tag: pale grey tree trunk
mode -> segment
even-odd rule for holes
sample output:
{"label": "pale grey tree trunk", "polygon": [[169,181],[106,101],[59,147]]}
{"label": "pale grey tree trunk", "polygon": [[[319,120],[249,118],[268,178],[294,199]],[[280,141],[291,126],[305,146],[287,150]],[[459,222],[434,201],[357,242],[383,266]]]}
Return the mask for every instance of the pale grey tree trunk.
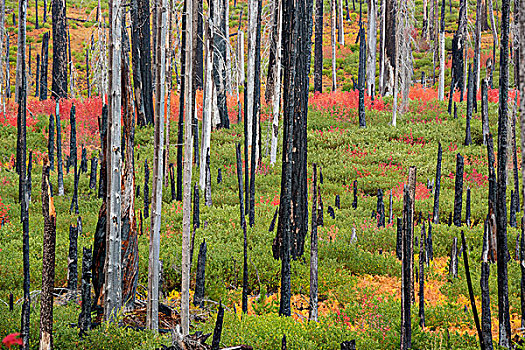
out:
{"label": "pale grey tree trunk", "polygon": [[475,43],[475,59],[476,63],[474,80],[476,85],[474,91],[474,103],[477,103],[476,99],[477,91],[480,86],[480,79],[481,57],[481,23],[482,19],[481,8],[482,7],[481,0],[477,0],[476,13],[475,36],[474,45]]}
{"label": "pale grey tree trunk", "polygon": [[376,62],[377,33],[376,22],[376,17],[377,9],[376,0],[369,0],[367,38],[368,36],[367,61],[367,67],[366,71],[367,75],[367,92],[369,96],[373,95],[375,91],[375,84]]}
{"label": "pale grey tree trunk", "polygon": [[[489,10],[489,11],[491,26],[495,48],[497,50],[499,47],[498,36],[497,27],[494,16],[493,2],[492,1],[494,0],[488,0]],[[495,65],[495,61],[493,64]]]}
{"label": "pale grey tree trunk", "polygon": [[339,27],[338,36],[338,41],[343,47],[345,44],[344,33],[344,29],[343,10],[343,0],[337,0],[338,12],[338,23]]}
{"label": "pale grey tree trunk", "polygon": [[110,14],[110,47],[109,52],[110,56],[109,85],[109,112],[108,116],[109,140],[109,164],[107,177],[108,181],[107,202],[108,202],[107,223],[106,257],[105,264],[105,299],[104,308],[105,320],[115,321],[121,307],[122,301],[121,243],[121,43],[122,36],[121,25],[121,17],[122,13],[121,0],[110,0],[109,6]]}
{"label": "pale grey tree trunk", "polygon": [[247,91],[245,92],[247,95],[247,105],[244,109],[248,112],[245,116],[245,122],[247,125],[248,150],[249,157],[251,157],[251,147],[257,147],[257,145],[252,145],[252,128],[253,123],[257,123],[256,116],[254,113],[254,106],[255,84],[258,82],[255,82],[256,47],[257,29],[258,5],[258,0],[248,0],[248,54],[247,77]]}
{"label": "pale grey tree trunk", "polygon": [[[163,156],[164,135],[165,101],[166,46],[167,38],[167,28],[168,0],[159,0],[156,5],[158,6],[157,12],[155,29],[157,33],[157,47],[154,52],[156,53],[155,60],[155,71],[156,77],[155,82],[157,86],[155,90],[155,98],[156,104],[154,126],[154,152],[153,175],[153,190],[149,253],[148,278],[148,295],[146,324],[148,329],[158,330],[159,326],[158,315],[159,291],[160,265],[159,257],[160,249],[160,234],[164,167]],[[193,81],[190,77],[184,81]],[[186,124],[191,128],[191,122]],[[192,150],[190,147],[190,161]],[[187,77],[193,76],[187,73]]]}
{"label": "pale grey tree trunk", "polygon": [[[190,322],[189,315],[190,268],[191,205],[192,152],[193,147],[192,126],[188,121],[185,125],[185,138],[183,168],[184,166],[183,181],[184,188],[183,193],[183,220],[182,243],[182,279],[181,302],[181,326],[183,335],[188,335]],[[194,55],[193,41],[192,39],[194,35],[193,21],[188,21],[187,29],[186,52],[186,68],[188,76],[192,76],[193,70],[192,60]],[[192,91],[192,79],[185,79],[185,92],[186,96],[185,103],[185,111],[186,119],[190,120],[190,116],[192,115],[193,101],[191,101]],[[187,0],[186,10],[188,15],[193,14],[193,4],[191,0]]]}
{"label": "pale grey tree trunk", "polygon": [[4,50],[3,46],[5,38],[5,0],[0,0],[0,104],[5,116],[5,98],[3,89],[4,85],[4,69],[2,68],[4,63],[4,54],[3,50]]}
{"label": "pale grey tree trunk", "polygon": [[336,0],[331,0],[331,14],[330,12],[331,20],[331,34],[332,56],[332,91],[336,91],[337,87],[336,80],[337,79],[336,74]]}
{"label": "pale grey tree trunk", "polygon": [[277,31],[275,64],[273,73],[274,75],[273,81],[274,81],[273,87],[274,91],[272,95],[272,110],[273,114],[272,121],[271,140],[270,163],[275,164],[277,155],[278,135],[280,109],[281,91],[281,61],[282,39],[281,30],[282,32],[282,5],[279,0],[276,7],[278,12],[277,19],[278,17]]}
{"label": "pale grey tree trunk", "polygon": [[380,69],[379,76],[379,83],[378,90],[380,95],[383,96],[384,94],[384,82],[385,62],[385,58],[386,54],[385,49],[385,26],[386,14],[385,16],[386,8],[386,0],[382,0],[381,11],[381,15],[380,46],[380,52],[379,71]]}
{"label": "pale grey tree trunk", "polygon": [[243,31],[239,29],[237,37],[237,46],[238,66],[239,84],[244,87],[245,79],[245,73],[244,64],[245,60],[244,47],[244,43],[245,35]]}
{"label": "pale grey tree trunk", "polygon": [[[521,0],[520,16],[519,31],[520,44],[521,46],[519,51],[520,55],[519,59],[520,73],[519,81],[520,83],[520,109],[521,131],[521,151],[522,155],[521,164],[525,164],[525,47],[523,39],[525,36],[525,1]],[[522,182],[523,190],[522,194],[523,202],[523,213],[525,213],[525,181]],[[525,179],[525,166],[521,166],[522,174],[522,178]]]}
{"label": "pale grey tree trunk", "polygon": [[232,91],[232,74],[231,47],[231,43],[229,37],[230,28],[229,25],[229,2],[225,3],[226,10],[225,8],[226,16],[225,24],[226,44],[226,56],[225,60],[226,70],[225,78],[226,90],[230,94]]}
{"label": "pale grey tree trunk", "polygon": [[206,155],[210,146],[212,122],[213,94],[213,81],[212,77],[213,61],[212,63],[213,56],[211,42],[213,26],[210,26],[208,20],[205,24],[205,90],[203,99],[204,101],[204,105],[202,123],[201,152],[200,155],[199,180],[199,185],[204,194],[206,177]]}
{"label": "pale grey tree trunk", "polygon": [[438,99],[442,101],[444,100],[444,96],[445,74],[445,35],[444,31],[440,31],[439,38],[440,61],[439,76],[438,98]]}

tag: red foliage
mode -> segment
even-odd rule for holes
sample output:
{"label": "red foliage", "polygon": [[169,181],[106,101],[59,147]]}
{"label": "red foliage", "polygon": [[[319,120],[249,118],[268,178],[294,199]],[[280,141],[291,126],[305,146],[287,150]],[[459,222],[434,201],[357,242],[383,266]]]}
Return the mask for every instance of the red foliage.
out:
{"label": "red foliage", "polygon": [[[416,200],[418,200],[430,198],[431,194],[430,190],[422,183],[416,182],[416,189],[415,194]],[[403,191],[405,183],[403,182],[399,182],[397,186],[392,189],[392,193],[395,198],[399,199],[403,197]]]}
{"label": "red foliage", "polygon": [[2,340],[2,343],[10,349],[12,345],[18,345],[22,346],[24,344],[23,343],[22,339],[19,338],[20,334],[21,333],[12,333],[8,335]]}

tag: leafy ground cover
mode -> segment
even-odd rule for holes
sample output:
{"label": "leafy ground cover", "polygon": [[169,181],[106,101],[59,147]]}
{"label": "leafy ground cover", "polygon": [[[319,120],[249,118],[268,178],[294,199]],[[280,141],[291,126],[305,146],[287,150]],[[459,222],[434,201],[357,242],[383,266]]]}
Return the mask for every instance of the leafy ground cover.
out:
{"label": "leafy ground cover", "polygon": [[[394,129],[390,124],[392,100],[388,98],[367,103],[367,129],[358,128],[355,91],[311,95],[308,128],[308,164],[316,163],[321,166],[324,180],[321,191],[325,205],[324,226],[320,228],[319,265],[320,323],[307,323],[309,286],[309,242],[304,257],[292,263],[293,317],[284,320],[278,317],[280,263],[272,258],[271,245],[274,235],[268,228],[279,202],[280,164],[270,165],[265,156],[256,178],[256,221],[248,233],[250,306],[248,315],[240,315],[242,276],[242,231],[239,224],[234,144],[242,141],[243,123],[213,133],[211,156],[212,179],[222,169],[222,183],[212,182],[212,208],[201,207],[202,229],[197,230],[196,243],[206,239],[208,250],[206,274],[206,309],[191,311],[200,317],[194,328],[209,331],[213,328],[216,304],[220,299],[227,308],[223,341],[224,345],[244,343],[260,348],[276,348],[285,333],[292,349],[332,349],[343,340],[356,339],[359,348],[398,347],[400,325],[400,263],[395,256],[396,226],[391,223],[380,229],[371,213],[376,209],[378,188],[384,191],[387,214],[389,194],[392,190],[394,219],[402,213],[402,184],[406,182],[408,167],[417,166],[416,212],[426,219],[433,209],[433,193],[426,185],[435,175],[438,141],[443,145],[442,183],[439,224],[432,226],[435,259],[426,270],[426,328],[418,327],[417,310],[413,309],[414,346],[418,348],[477,348],[477,343],[462,263],[457,280],[448,276],[448,257],[453,238],[465,231],[473,280],[479,280],[482,236],[488,190],[486,150],[481,143],[481,123],[478,116],[472,122],[473,146],[463,146],[466,106],[461,102],[457,120],[447,114],[445,105],[435,100],[433,91],[417,87],[412,88],[409,106]],[[0,172],[3,225],[0,229],[0,300],[7,301],[10,292],[16,300],[22,296],[22,261],[16,174],[13,165],[16,128],[12,124],[14,106],[9,106],[7,116],[0,119]],[[30,206],[31,282],[33,293],[31,335],[34,346],[38,343],[39,298],[43,227],[40,192],[42,158],[46,151],[48,116],[55,109],[51,102],[29,101],[32,119],[29,123],[28,147],[34,154],[32,198]],[[103,326],[82,341],[70,324],[76,322],[80,308],[77,302],[55,307],[55,335],[60,348],[130,348],[153,348],[169,341],[161,336]],[[161,240],[161,258],[164,262],[164,301],[176,307],[180,285],[182,203],[170,201],[170,188],[165,186]],[[78,138],[87,145],[89,158],[98,154],[99,140],[96,122],[102,103],[96,98],[65,102],[59,110],[63,120],[63,148],[68,154],[69,110],[74,102],[77,108]],[[56,285],[66,287],[68,227],[78,219],[68,211],[73,189],[73,174],[65,174],[65,197],[55,196],[57,222]],[[448,226],[449,213],[453,210],[455,159],[458,152],[465,157],[464,186],[472,190],[472,227]],[[79,204],[83,225],[78,248],[92,245],[100,201],[88,186],[88,173],[80,177]],[[144,180],[144,159],[152,160],[152,128],[136,130],[136,182],[142,185]],[[519,326],[519,264],[513,260],[509,264],[509,292],[514,333]],[[148,220],[143,220],[143,233],[139,238],[140,284],[147,286]],[[20,304],[11,313],[0,303],[0,330],[6,335],[19,329]],[[497,340],[497,290],[494,271],[490,281],[494,336]],[[497,133],[497,104],[489,103],[490,123],[493,134]],[[509,250],[513,251],[518,231],[509,227]],[[358,208],[352,209],[353,181],[357,180]],[[266,129],[269,121],[263,120],[263,154],[266,154]],[[143,207],[142,193],[137,199],[136,211]],[[340,195],[341,209],[335,208],[335,195]],[[335,219],[326,213],[328,206],[334,207]],[[474,290],[479,303],[479,284],[474,282]],[[357,241],[351,242],[352,228],[356,229]],[[51,174],[52,184],[57,182],[56,171]],[[311,189],[312,174],[309,166],[309,185]],[[176,130],[172,127],[171,138],[175,140]],[[174,98],[172,112],[178,106]],[[236,115],[232,98],[232,116]],[[414,232],[422,230],[419,222]],[[172,126],[177,121],[172,113]]]}

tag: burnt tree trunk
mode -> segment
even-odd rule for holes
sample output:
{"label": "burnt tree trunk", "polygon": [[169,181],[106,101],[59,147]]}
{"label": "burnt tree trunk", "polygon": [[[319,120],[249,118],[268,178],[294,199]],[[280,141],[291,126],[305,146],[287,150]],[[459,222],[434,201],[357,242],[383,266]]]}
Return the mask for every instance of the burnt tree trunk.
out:
{"label": "burnt tree trunk", "polygon": [[67,51],[66,10],[66,2],[63,0],[52,0],[52,24],[53,46],[52,91],[52,96],[58,99],[61,98],[67,98],[68,89],[67,82],[67,70],[68,64]]}
{"label": "burnt tree trunk", "polygon": [[438,224],[439,222],[439,201],[441,182],[441,174],[442,152],[442,147],[440,142],[439,141],[438,152],[437,162],[436,169],[435,185],[434,194],[434,199],[433,216],[433,220],[434,224]]}
{"label": "burnt tree trunk", "polygon": [[309,316],[309,320],[317,322],[318,318],[318,247],[317,224],[317,166],[314,162],[313,167],[313,183],[312,206],[311,239],[310,269],[310,295]]}
{"label": "burnt tree trunk", "polygon": [[454,225],[460,227],[461,225],[462,200],[463,188],[463,183],[464,161],[463,157],[458,152],[457,157],[456,166],[455,181],[455,185],[454,208],[454,215],[453,217],[454,221]]}
{"label": "burnt tree trunk", "polygon": [[41,60],[41,64],[39,81],[40,85],[37,85],[37,89],[40,89],[39,96],[40,101],[47,99],[47,84],[48,76],[47,78],[48,72],[48,50],[49,36],[49,32],[45,32],[42,39]]}
{"label": "burnt tree trunk", "polygon": [[247,313],[248,309],[248,269],[247,265],[248,261],[247,254],[247,235],[245,215],[244,206],[243,187],[242,180],[242,161],[240,148],[240,144],[236,144],[236,149],[237,171],[238,184],[239,188],[240,214],[240,224],[243,231],[244,239],[243,252],[244,250],[243,259],[243,279],[242,302],[242,309],[243,313]]}
{"label": "burnt tree trunk", "polygon": [[41,190],[42,196],[42,211],[44,219],[44,230],[42,264],[42,287],[41,300],[40,323],[40,349],[45,350],[49,350],[53,349],[53,299],[55,272],[55,257],[56,235],[56,215],[49,178],[50,166],[48,160],[44,158],[44,165],[42,175],[42,186]]}
{"label": "burnt tree trunk", "polygon": [[91,328],[91,276],[92,256],[92,252],[91,248],[84,247],[83,250],[82,275],[81,288],[81,293],[82,297],[81,312],[79,316],[79,320],[78,324],[80,331],[81,336],[87,333]]}
{"label": "burnt tree trunk", "polygon": [[322,93],[322,86],[323,64],[323,24],[323,0],[316,0],[315,29],[315,38],[314,71],[314,92]]}

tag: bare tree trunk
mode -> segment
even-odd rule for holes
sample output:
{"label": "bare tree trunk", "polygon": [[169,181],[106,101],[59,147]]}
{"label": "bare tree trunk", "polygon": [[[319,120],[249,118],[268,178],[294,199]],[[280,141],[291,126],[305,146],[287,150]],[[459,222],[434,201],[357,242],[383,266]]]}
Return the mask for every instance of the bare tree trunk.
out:
{"label": "bare tree trunk", "polygon": [[199,171],[199,184],[202,191],[205,192],[206,172],[206,156],[210,148],[211,133],[212,125],[213,93],[213,85],[212,72],[213,66],[212,59],[213,59],[211,42],[213,27],[209,25],[209,18],[205,24],[205,82],[204,103],[202,125],[201,150],[200,156],[201,156]]}
{"label": "bare tree trunk", "polygon": [[41,59],[40,80],[40,86],[36,89],[40,88],[39,97],[40,101],[47,99],[47,95],[48,65],[48,50],[49,36],[49,32],[45,32],[43,36],[42,43]]}
{"label": "bare tree trunk", "polygon": [[499,48],[498,39],[498,35],[497,28],[494,16],[493,2],[492,1],[494,0],[488,0],[491,26],[493,37],[494,48],[497,49]]}
{"label": "bare tree trunk", "polygon": [[105,319],[109,321],[115,321],[122,304],[121,239],[121,115],[121,35],[121,18],[122,12],[120,0],[111,0],[109,5],[110,15],[110,46],[109,50],[110,56],[109,87],[108,142],[108,150],[109,162],[107,170],[108,189],[107,194],[107,241],[105,268],[105,298],[104,309]]}
{"label": "bare tree trunk", "polygon": [[[281,76],[282,66],[281,62],[282,50],[282,7],[281,2],[278,2],[278,25],[277,33],[278,37],[276,41],[276,60],[273,73],[274,75],[274,83],[273,87],[274,89],[272,97],[272,108],[273,116],[272,121],[271,140],[270,163],[275,164],[277,157],[277,149],[278,143],[280,107],[281,95]],[[321,62],[322,60],[322,35],[321,37]],[[321,67],[321,77],[322,75],[322,65]],[[321,21],[322,19],[322,12],[321,14]],[[320,83],[322,86],[322,81]],[[316,79],[318,79],[316,75]],[[316,47],[317,49],[317,42]]]}
{"label": "bare tree trunk", "polygon": [[318,197],[317,188],[317,166],[314,162],[313,167],[313,183],[312,206],[311,235],[311,243],[310,266],[310,299],[309,320],[317,322],[318,318],[318,269],[318,248],[317,225],[317,195]]}
{"label": "bare tree trunk", "polygon": [[439,43],[440,59],[439,78],[438,99],[442,101],[444,100],[445,73],[445,0],[443,0],[441,8],[441,17],[439,35]]}
{"label": "bare tree trunk", "polygon": [[49,350],[53,349],[53,296],[55,272],[55,256],[56,234],[56,214],[49,179],[50,168],[48,159],[46,157],[44,161],[44,166],[42,174],[42,206],[44,221],[44,228],[42,279],[41,307],[40,324],[40,350]]}
{"label": "bare tree trunk", "polygon": [[375,86],[376,64],[377,31],[376,24],[376,13],[377,11],[376,0],[369,0],[368,17],[368,22],[367,35],[368,39],[367,56],[367,67],[366,71],[367,75],[367,94],[372,97],[375,93]]}
{"label": "bare tree trunk", "polygon": [[[4,65],[4,56],[3,52],[4,48],[3,45],[6,37],[5,28],[5,0],[0,0],[0,65]],[[4,71],[3,67],[0,71],[0,103],[2,110],[5,115],[4,102],[5,104],[4,88],[3,90],[5,77],[4,75]],[[6,67],[6,71],[8,71],[7,67],[8,63],[7,60]]]}
{"label": "bare tree trunk", "polygon": [[[182,244],[182,279],[181,302],[181,326],[183,335],[188,335],[190,323],[189,314],[189,308],[190,268],[190,247],[191,225],[191,189],[192,167],[192,151],[193,145],[192,128],[191,123],[187,122],[185,126],[184,169],[184,176],[183,181],[184,185],[183,206],[183,221]],[[188,22],[186,29],[187,40],[186,41],[186,69],[188,76],[192,76],[193,68],[192,61],[194,53],[193,41],[194,31],[192,22]],[[185,114],[188,121],[192,115],[193,101],[188,97],[192,96],[192,80],[187,78],[185,82],[186,87],[185,89],[186,99]],[[190,0],[186,2],[186,14],[193,14],[193,2]]]}
{"label": "bare tree trunk", "polygon": [[331,14],[330,12],[331,20],[331,35],[332,57],[332,91],[336,91],[337,87],[336,80],[337,79],[336,74],[336,0],[330,0],[331,2]]}
{"label": "bare tree trunk", "polygon": [[53,62],[52,85],[52,95],[56,98],[67,98],[67,93],[68,89],[67,82],[67,51],[68,53],[67,47],[66,0],[52,0],[52,22],[53,26],[52,30],[53,42]]}
{"label": "bare tree trunk", "polygon": [[338,28],[339,26],[338,35],[338,42],[343,46],[345,45],[344,36],[344,28],[343,13],[343,9],[342,0],[337,0],[337,4],[336,5],[338,8],[337,14]]}
{"label": "bare tree trunk", "polygon": [[385,61],[385,30],[386,8],[386,2],[389,0],[381,0],[380,33],[380,41],[379,48],[380,46],[379,59],[379,75],[378,91],[381,96],[385,95],[384,94],[384,83]]}
{"label": "bare tree trunk", "polygon": [[[160,0],[159,7],[157,10],[157,21],[154,28],[157,33],[157,46],[155,50],[156,55],[155,60],[156,76],[155,81],[157,85],[155,90],[156,96],[156,109],[154,139],[154,153],[153,176],[154,178],[149,253],[148,284],[147,327],[153,330],[158,330],[159,326],[158,314],[159,292],[160,262],[159,263],[162,198],[164,166],[163,161],[164,130],[165,108],[165,78],[167,26],[167,22],[168,0]],[[191,162],[191,147],[186,147],[185,151],[190,153],[185,155],[185,161]],[[187,74],[185,81],[187,85],[191,86],[192,80],[192,74]],[[193,102],[189,97],[192,95],[187,95],[186,102],[191,105]],[[191,120],[191,113],[186,114],[188,121]],[[192,45],[191,35],[186,42]],[[185,128],[191,128],[191,122],[188,122]],[[191,66],[191,57],[186,62]],[[188,0],[189,8],[191,8],[191,1]],[[191,73],[191,69],[186,71]]]}
{"label": "bare tree trunk", "polygon": [[323,45],[323,9],[324,5],[322,0],[316,0],[316,6],[315,29],[315,45],[314,68],[314,91],[322,93],[322,89],[323,51],[322,53]]}
{"label": "bare tree trunk", "polygon": [[[247,96],[247,105],[244,109],[248,112],[245,116],[245,123],[247,123],[247,132],[246,136],[248,141],[248,154],[251,154],[251,148],[256,146],[252,144],[252,137],[253,123],[257,122],[254,113],[254,103],[255,85],[257,82],[255,81],[256,59],[257,22],[258,12],[258,0],[248,0],[248,50],[247,73],[247,88],[245,92]],[[246,208],[250,208],[247,200],[246,204]],[[245,160],[250,164],[249,159]]]}

